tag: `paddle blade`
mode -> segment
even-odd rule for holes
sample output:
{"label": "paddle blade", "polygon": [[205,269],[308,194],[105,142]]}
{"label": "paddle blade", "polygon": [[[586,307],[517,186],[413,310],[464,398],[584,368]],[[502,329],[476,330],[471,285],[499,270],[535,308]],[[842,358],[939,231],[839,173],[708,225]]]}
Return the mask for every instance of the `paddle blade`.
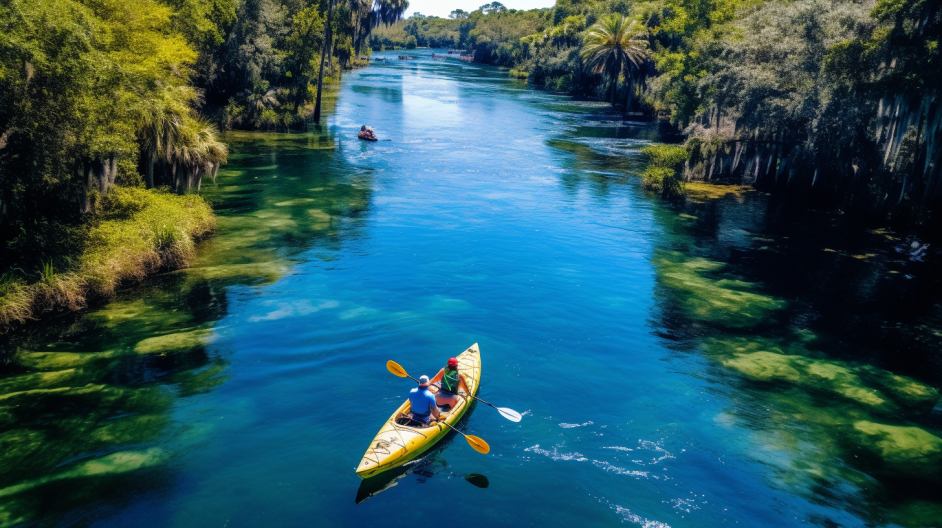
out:
{"label": "paddle blade", "polygon": [[489,487],[489,481],[486,476],[479,474],[470,474],[464,477],[464,479],[473,485],[479,488],[485,488]]}
{"label": "paddle blade", "polygon": [[522,420],[522,416],[517,412],[511,409],[507,408],[497,408],[497,409],[503,417],[511,421],[515,422],[519,422]]}
{"label": "paddle blade", "polygon": [[403,377],[403,378],[408,376],[407,372],[397,363],[391,360],[389,360],[386,365],[388,370],[395,375],[399,377]]}
{"label": "paddle blade", "polygon": [[482,439],[478,437],[471,435],[464,435],[470,446],[477,451],[483,454],[487,454],[490,449],[488,444]]}

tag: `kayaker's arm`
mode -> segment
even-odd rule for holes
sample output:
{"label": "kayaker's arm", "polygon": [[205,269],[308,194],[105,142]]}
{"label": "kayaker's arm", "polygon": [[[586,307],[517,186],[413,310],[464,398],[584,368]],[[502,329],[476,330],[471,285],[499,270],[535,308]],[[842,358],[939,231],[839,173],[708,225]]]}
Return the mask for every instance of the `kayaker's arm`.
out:
{"label": "kayaker's arm", "polygon": [[444,368],[442,368],[430,381],[429,383],[430,385],[435,383],[441,381],[444,375]]}
{"label": "kayaker's arm", "polygon": [[466,393],[470,395],[470,391],[466,382],[466,380],[465,376],[459,373],[460,382],[459,383],[459,390],[463,388]]}

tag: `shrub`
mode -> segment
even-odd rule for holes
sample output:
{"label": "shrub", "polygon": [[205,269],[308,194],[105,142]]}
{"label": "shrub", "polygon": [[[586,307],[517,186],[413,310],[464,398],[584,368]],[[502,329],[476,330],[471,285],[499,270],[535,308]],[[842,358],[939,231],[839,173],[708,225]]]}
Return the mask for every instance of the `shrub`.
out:
{"label": "shrub", "polygon": [[642,153],[649,159],[649,164],[642,176],[642,186],[646,189],[666,197],[678,196],[683,195],[685,191],[682,176],[682,168],[684,163],[688,158],[688,151],[683,146],[661,145],[654,145],[643,148]]}

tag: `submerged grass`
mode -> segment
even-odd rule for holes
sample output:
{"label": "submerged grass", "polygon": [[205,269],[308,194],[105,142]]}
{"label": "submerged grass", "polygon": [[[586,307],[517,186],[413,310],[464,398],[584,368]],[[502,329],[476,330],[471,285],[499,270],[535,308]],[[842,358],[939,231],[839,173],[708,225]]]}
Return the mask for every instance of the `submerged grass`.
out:
{"label": "submerged grass", "polygon": [[40,280],[30,284],[20,279],[6,275],[0,281],[0,332],[50,311],[82,308],[93,298],[111,296],[122,283],[137,281],[151,273],[186,267],[193,257],[195,241],[211,233],[215,227],[215,218],[210,208],[202,198],[196,195],[181,196],[158,190],[117,187],[103,200],[103,205],[88,233],[83,250],[68,270],[57,273],[51,261],[44,263]]}
{"label": "submerged grass", "polygon": [[751,186],[739,185],[729,185],[710,183],[699,181],[692,181],[685,184],[686,196],[689,201],[697,203],[703,203],[709,200],[713,200],[723,198],[727,196],[733,196],[740,199],[745,193],[755,191]]}
{"label": "submerged grass", "polygon": [[[801,451],[800,443],[810,441],[821,454],[810,457],[817,461],[795,469],[812,470],[821,477],[827,458],[843,458],[871,473],[896,478],[901,477],[938,480],[942,466],[942,439],[937,434],[918,426],[906,418],[928,414],[940,400],[940,391],[913,379],[897,375],[874,366],[823,358],[817,353],[807,349],[801,339],[792,342],[754,336],[707,338],[703,346],[710,358],[752,380],[770,384],[768,395],[777,401],[775,405],[761,405],[768,410],[774,408],[773,419],[779,412],[802,423],[803,439],[795,438],[793,442],[774,441],[779,446]],[[787,428],[778,428],[780,437]]]}
{"label": "submerged grass", "polygon": [[693,318],[728,328],[750,328],[766,322],[773,313],[785,307],[786,301],[756,292],[756,284],[732,278],[714,278],[713,274],[722,270],[726,266],[721,263],[701,258],[690,258],[678,252],[659,251],[653,261],[658,274],[658,280],[677,293],[677,297],[684,311]]}

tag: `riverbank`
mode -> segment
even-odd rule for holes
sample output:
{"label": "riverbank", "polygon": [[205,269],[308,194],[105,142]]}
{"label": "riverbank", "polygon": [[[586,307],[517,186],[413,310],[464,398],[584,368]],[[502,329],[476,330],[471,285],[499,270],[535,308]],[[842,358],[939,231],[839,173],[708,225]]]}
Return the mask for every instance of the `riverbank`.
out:
{"label": "riverbank", "polygon": [[22,277],[24,271],[4,273],[0,279],[0,334],[14,326],[50,313],[82,309],[95,299],[112,297],[120,285],[139,281],[149,274],[186,267],[193,258],[195,242],[211,234],[217,222],[210,207],[199,195],[190,194],[181,196],[158,190],[123,187],[115,187],[103,201],[101,208],[78,237],[81,249],[77,255],[62,255],[60,261],[74,263],[61,273],[56,272],[55,259],[45,262],[37,280],[30,282]]}

